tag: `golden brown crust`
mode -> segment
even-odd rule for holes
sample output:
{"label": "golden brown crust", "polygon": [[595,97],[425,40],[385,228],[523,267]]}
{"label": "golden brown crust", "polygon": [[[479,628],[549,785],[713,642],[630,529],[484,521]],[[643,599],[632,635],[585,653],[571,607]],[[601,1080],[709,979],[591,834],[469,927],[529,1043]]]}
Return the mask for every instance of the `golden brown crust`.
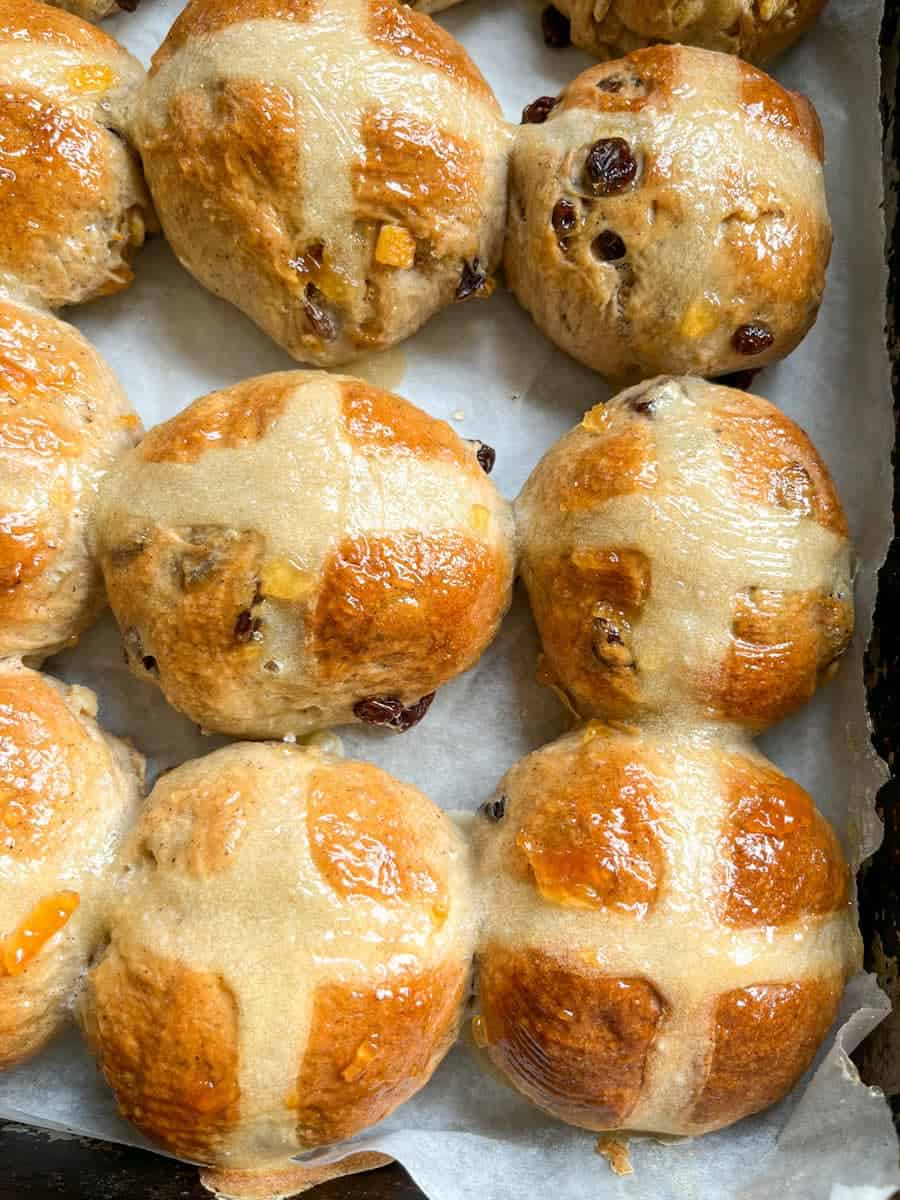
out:
{"label": "golden brown crust", "polygon": [[639,918],[653,907],[664,878],[665,862],[657,831],[660,819],[658,765],[650,753],[636,757],[627,743],[603,748],[605,752],[595,753],[596,743],[579,744],[562,773],[557,759],[535,757],[516,790],[516,813],[520,827],[515,839],[516,855],[512,868],[530,878],[544,899],[559,905],[618,911]]}
{"label": "golden brown crust", "polygon": [[85,738],[84,731],[60,692],[46,684],[41,675],[28,672],[13,675],[6,673],[0,674],[0,839],[4,854],[21,861],[42,858],[55,845],[65,840],[79,802],[72,767],[80,754]]}
{"label": "golden brown crust", "polygon": [[440,71],[456,83],[466,88],[482,102],[490,105],[499,115],[500,109],[490,87],[463,47],[446,31],[427,16],[393,0],[368,0],[368,34],[375,45],[399,57],[412,59],[427,67]]}
{"label": "golden brown crust", "polygon": [[[463,139],[405,113],[378,108],[367,111],[361,123],[361,137],[366,157],[353,165],[351,173],[358,220],[398,222],[408,227],[413,236],[433,244],[435,254],[442,256],[459,238],[459,229],[468,230],[469,245],[460,246],[461,254],[474,251],[480,219],[480,199],[484,186],[484,167],[481,153]],[[392,9],[401,9],[391,0]]]}
{"label": "golden brown crust", "polygon": [[849,904],[848,869],[834,830],[815,808],[809,795],[797,784],[769,766],[735,756],[722,765],[729,811],[720,850],[727,869],[722,918],[733,927],[779,926],[829,914]]}
{"label": "golden brown crust", "polygon": [[390,1164],[396,1160],[380,1152],[356,1152],[336,1162],[317,1166],[305,1165],[295,1162],[280,1168],[247,1170],[206,1168],[199,1171],[201,1181],[206,1189],[214,1195],[232,1200],[272,1200],[273,1196],[295,1196],[313,1188],[354,1174],[368,1172]]}
{"label": "golden brown crust", "polygon": [[665,1015],[666,1003],[647,980],[603,976],[567,965],[564,961],[537,950],[514,950],[495,942],[486,947],[479,959],[479,989],[489,1056],[535,1104],[557,1117],[584,1128],[600,1130],[618,1127],[627,1117],[641,1092],[647,1055]]}
{"label": "golden brown crust", "polygon": [[176,19],[162,45],[153,56],[150,74],[154,75],[192,39],[208,37],[232,25],[252,20],[280,20],[301,23],[309,20],[316,6],[316,0],[191,0]]}
{"label": "golden brown crust", "polygon": [[658,471],[652,434],[648,422],[632,422],[613,435],[589,443],[560,464],[559,479],[559,503],[562,511],[573,512],[594,508],[615,497],[641,489],[652,490],[657,483]]}
{"label": "golden brown crust", "polygon": [[782,87],[769,76],[745,62],[738,60],[740,105],[742,110],[755,120],[763,122],[767,127],[783,132],[790,132],[818,162],[824,162],[824,136],[820,120],[813,106],[805,96]]}
{"label": "golden brown crust", "polygon": [[108,593],[121,628],[130,666],[140,675],[159,682],[171,702],[201,720],[206,713],[229,708],[234,689],[242,690],[247,660],[261,656],[262,644],[239,636],[238,621],[241,613],[252,610],[261,566],[264,538],[255,532],[239,533],[211,526],[171,530],[156,528],[147,534],[136,530],[133,544],[115,548],[102,558]]}
{"label": "golden brown crust", "polygon": [[[92,221],[113,219],[116,197],[114,178],[116,149],[123,154],[120,143],[97,125],[53,103],[32,89],[8,84],[0,90],[0,203],[6,215],[0,233],[0,265],[27,285],[40,287],[47,267],[45,246],[73,239]],[[61,262],[62,276],[50,277],[48,301],[54,307],[67,301],[68,264]],[[131,281],[131,273],[123,268],[118,276],[110,276],[79,300],[122,289]]]}
{"label": "golden brown crust", "polygon": [[638,112],[650,103],[655,108],[665,108],[666,100],[679,76],[679,52],[677,48],[660,45],[636,51],[612,63],[604,63],[581,73],[562,91],[558,111],[570,109],[591,109],[601,112]]}
{"label": "golden brown crust", "polygon": [[821,682],[827,677],[849,644],[853,628],[852,593],[827,594],[822,591],[788,592],[756,588],[736,598],[730,643],[721,668],[699,683],[701,694],[709,697],[709,710],[719,718],[753,726],[771,724],[781,720],[810,699]]}
{"label": "golden brown crust", "polygon": [[36,0],[0,0],[0,40],[39,41],[47,45],[106,55],[121,53],[121,48],[112,38],[69,13]]}
{"label": "golden brown crust", "polygon": [[264,436],[282,413],[289,397],[296,388],[296,379],[289,372],[249,380],[201,398],[169,420],[151,429],[140,443],[139,454],[145,462],[193,463],[209,450],[241,448],[254,443]]}
{"label": "golden brown crust", "polygon": [[706,1080],[693,1108],[692,1119],[711,1128],[721,1127],[771,1105],[788,1092],[808,1067],[836,1014],[842,985],[832,977],[784,983],[771,983],[736,989],[720,996],[716,1005],[713,1047]]}
{"label": "golden brown crust", "polygon": [[651,588],[651,561],[640,551],[625,546],[600,550],[581,549],[557,554],[543,553],[530,559],[523,565],[532,609],[542,640],[544,669],[563,687],[579,712],[606,712],[612,716],[628,716],[641,704],[641,690],[631,646],[631,633]]}
{"label": "golden brown crust", "polygon": [[462,533],[450,530],[437,534],[403,533],[346,539],[328,559],[310,628],[311,648],[317,656],[321,678],[332,683],[352,678],[359,681],[360,695],[408,695],[409,689],[427,683],[430,692],[478,658],[487,632],[495,628],[505,602],[504,582],[509,568],[501,553]]}
{"label": "golden brown crust", "polygon": [[213,1157],[225,1134],[238,1122],[240,1110],[238,1079],[238,1011],[235,998],[221,978],[155,955],[145,948],[132,953],[114,945],[90,976],[83,1013],[87,1035],[98,1056],[100,1068],[116,1094],[119,1111],[147,1135],[162,1142],[176,1155],[203,1161]]}
{"label": "golden brown crust", "polygon": [[359,761],[317,767],[310,777],[306,819],[311,856],[321,876],[335,892],[344,897],[364,896],[388,904],[425,904],[438,925],[445,919],[450,901],[445,871],[431,849],[440,844],[441,820],[433,806],[419,792],[396,781],[378,768]]}
{"label": "golden brown crust", "polygon": [[310,1036],[300,1066],[293,1106],[297,1108],[297,1131],[302,1144],[314,1146],[336,1142],[352,1136],[381,1119],[418,1090],[454,1038],[468,969],[464,965],[448,964],[424,974],[386,978],[382,984],[321,984],[315,992]]}
{"label": "golden brown crust", "polygon": [[400,397],[360,380],[347,378],[340,382],[343,422],[348,436],[358,448],[365,450],[371,447],[408,451],[421,458],[450,462],[474,474],[481,470],[473,453],[446,422],[437,420]]}
{"label": "golden brown crust", "polygon": [[848,534],[846,517],[828,469],[805,432],[766,400],[746,393],[722,390],[712,411],[713,425],[731,484],[741,497],[808,516],[841,538]]}

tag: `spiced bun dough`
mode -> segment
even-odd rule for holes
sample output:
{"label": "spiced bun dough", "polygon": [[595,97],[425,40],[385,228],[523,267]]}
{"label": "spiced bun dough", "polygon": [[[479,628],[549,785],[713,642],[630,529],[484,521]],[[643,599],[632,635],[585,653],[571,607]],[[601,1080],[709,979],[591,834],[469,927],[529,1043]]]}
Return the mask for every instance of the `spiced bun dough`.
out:
{"label": "spiced bun dough", "polygon": [[593,722],[517,763],[475,821],[475,840],[485,916],[478,955],[478,1003],[473,1034],[511,1083],[540,1107],[567,1122],[593,1130],[628,1129],[689,1136],[720,1128],[780,1100],[808,1067],[836,1014],[843,984],[861,965],[861,947],[849,899],[849,875],[837,839],[807,794],[746,743],[681,732],[617,731]]}
{"label": "spiced bun dough", "polygon": [[34,0],[0,0],[0,209],[4,217],[0,231],[0,291],[33,304],[53,308],[106,295],[126,287],[133,277],[129,261],[155,219],[137,161],[129,145],[130,116],[136,90],[144,77],[143,67],[112,38],[76,17]]}
{"label": "spiced bun dough", "polygon": [[122,886],[112,911],[109,948],[89,976],[83,1004],[83,1024],[123,1114],[173,1154],[218,1166],[261,1167],[306,1150],[349,1138],[379,1120],[423,1086],[456,1035],[474,941],[470,851],[452,822],[421,793],[372,766],[284,744],[236,744],[176,769],[158,781],[123,860]]}
{"label": "spiced bun dough", "polygon": [[66,686],[15,663],[0,663],[0,1070],[14,1066],[39,1050],[66,1020],[73,993],[102,934],[102,921],[112,861],[122,835],[135,816],[143,785],[143,759],[128,746],[105,733],[96,725],[96,698],[87,688]]}
{"label": "spiced bun dough", "polygon": [[134,444],[142,428],[113,374],[95,350],[73,327],[31,308],[0,301],[0,657],[18,654],[37,661],[73,643],[105,604],[101,572],[88,547],[88,525],[102,477],[118,456]]}
{"label": "spiced bun dough", "polygon": [[460,44],[426,16],[389,0],[191,0],[155,56],[139,108],[138,139],[148,180],[168,239],[182,262],[208,289],[233,302],[299,362],[336,365],[406,338],[439,309],[457,299],[490,292],[490,273],[499,261],[505,217],[508,133],[493,93]]}
{"label": "spiced bun dough", "polygon": [[773,0],[763,5],[747,0],[693,0],[686,4],[676,4],[669,0],[576,0],[555,0],[555,7],[571,20],[570,35],[573,44],[605,60],[623,55],[659,42],[684,44],[735,55],[744,60],[759,63],[767,62],[785,50],[808,30],[824,7],[825,0]]}
{"label": "spiced bun dough", "polygon": [[515,552],[510,508],[487,477],[475,446],[406,401],[354,378],[315,372],[290,372],[260,377],[198,401],[172,420],[152,430],[137,448],[123,458],[101,493],[94,535],[111,605],[122,631],[129,663],[139,675],[159,685],[171,703],[206,728],[251,737],[277,737],[356,720],[406,730],[424,715],[435,689],[473,664],[491,641],[509,604]]}
{"label": "spiced bun dough", "polygon": [[733,722],[755,731],[779,720],[807,701],[834,669],[850,638],[853,624],[851,553],[845,516],[828,470],[801,429],[764,399],[690,377],[658,379],[635,387],[594,408],[544,456],[525,485],[515,505],[521,552],[520,566],[542,642],[542,675],[578,714],[630,720],[662,715],[670,720]]}
{"label": "spiced bun dough", "polygon": [[736,58],[697,49],[658,46],[583,72],[555,98],[543,98],[528,107],[511,155],[509,221],[503,262],[510,288],[541,329],[566,352],[612,380],[624,383],[666,372],[713,376],[762,366],[788,355],[813,324],[822,298],[831,243],[822,167],[823,143],[819,119],[809,102]]}

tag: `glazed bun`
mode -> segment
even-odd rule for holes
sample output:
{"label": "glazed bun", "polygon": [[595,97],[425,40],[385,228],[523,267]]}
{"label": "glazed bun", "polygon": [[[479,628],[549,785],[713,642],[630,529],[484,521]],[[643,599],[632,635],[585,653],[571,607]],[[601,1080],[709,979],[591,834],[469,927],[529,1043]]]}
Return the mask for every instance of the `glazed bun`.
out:
{"label": "glazed bun", "polygon": [[101,493],[95,537],[110,600],[134,671],[159,685],[171,703],[206,728],[249,737],[278,737],[354,720],[406,730],[423,715],[436,688],[473,664],[491,641],[509,603],[514,554],[510,509],[486,476],[475,446],[406,401],[356,379],[317,372],[295,372],[262,376],[200,400],[149,433],[138,448],[123,458]]}
{"label": "glazed bun", "polygon": [[143,785],[143,760],[130,747],[102,732],[95,723],[96,697],[84,687],[67,687],[13,662],[0,663],[0,965],[0,1069],[14,1066],[38,1051],[65,1022],[74,990],[102,933],[102,920],[111,863],[123,831],[134,817]]}
{"label": "glazed bun", "polygon": [[126,287],[133,277],[129,261],[152,221],[152,211],[137,161],[128,144],[129,117],[135,93],[144,75],[141,65],[111,38],[76,17],[33,0],[0,0],[0,212],[0,291],[35,305],[53,308],[106,295]]}
{"label": "glazed bun", "polygon": [[238,306],[296,360],[322,365],[340,364],[408,337],[440,308],[473,294],[488,294],[504,233],[508,134],[493,93],[462,47],[426,16],[390,0],[334,0],[323,6],[300,0],[190,0],[155,57],[140,107],[138,133],[146,173],[166,235],[182,263],[204,286]]}
{"label": "glazed bun", "polygon": [[237,744],[179,767],[159,780],[123,860],[123,884],[110,920],[110,947],[89,977],[83,1005],[83,1024],[122,1113],[172,1154],[219,1166],[257,1168],[353,1136],[388,1114],[425,1084],[455,1036],[472,953],[471,873],[466,843],[451,822],[425,796],[374,767],[282,744]]}
{"label": "glazed bun", "polygon": [[101,478],[115,458],[134,443],[142,428],[114,377],[99,355],[74,328],[40,311],[0,301],[0,657],[20,654],[37,661],[74,642],[105,604],[101,573],[87,546],[87,531]]}
{"label": "glazed bun", "polygon": [[693,0],[686,4],[677,4],[669,0],[579,0],[555,0],[555,7],[571,20],[570,34],[572,43],[603,59],[614,58],[659,42],[680,43],[735,55],[745,60],[762,63],[781,53],[808,30],[824,6],[825,0],[779,0],[763,5],[741,0]]}
{"label": "glazed bun", "polygon": [[745,743],[730,744],[701,732],[618,731],[594,722],[517,763],[476,820],[479,879],[487,915],[478,957],[480,1011],[472,1032],[510,1082],[544,1110],[581,1128],[693,1135],[722,1127],[780,1100],[806,1070],[836,1014],[844,982],[860,965],[860,946],[848,894],[849,874],[836,837],[807,794]]}
{"label": "glazed bun", "polygon": [[543,674],[577,714],[629,720],[662,714],[682,719],[735,723],[755,731],[777,721],[808,700],[848,645],[853,622],[850,550],[845,516],[828,472],[805,433],[764,399],[690,377],[662,378],[637,386],[588,411],[583,422],[552,447],[532,473],[516,503],[523,575],[543,646]]}
{"label": "glazed bun", "polygon": [[547,97],[527,107],[511,156],[509,220],[504,262],[510,288],[541,329],[562,349],[611,380],[624,383],[666,372],[718,375],[764,366],[789,354],[813,325],[822,297],[832,238],[824,190],[822,131],[810,102],[737,59],[703,50],[661,46],[585,71],[564,89],[557,103]]}

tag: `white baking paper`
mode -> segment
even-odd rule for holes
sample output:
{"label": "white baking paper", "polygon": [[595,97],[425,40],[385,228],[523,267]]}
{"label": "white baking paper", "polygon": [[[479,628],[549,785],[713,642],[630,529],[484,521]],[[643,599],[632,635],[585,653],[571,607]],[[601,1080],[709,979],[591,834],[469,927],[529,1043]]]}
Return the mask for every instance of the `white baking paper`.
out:
{"label": "white baking paper", "polygon": [[[885,289],[877,39],[881,7],[872,0],[833,0],[812,34],[774,69],[781,82],[810,94],[824,122],[835,243],[823,311],[814,330],[787,362],[764,373],[756,388],[804,425],[828,462],[846,506],[859,555],[857,634],[836,678],[809,707],[762,739],[765,752],[806,787],[838,829],[855,864],[876,847],[880,835],[872,800],[885,772],[870,750],[864,705],[863,651],[869,635],[876,573],[890,537],[892,413],[883,331]],[[353,1145],[382,1150],[401,1161],[432,1200],[495,1200],[552,1194],[560,1200],[696,1200],[813,1200],[883,1200],[900,1184],[897,1145],[886,1103],[877,1091],[861,1085],[847,1055],[888,1008],[872,980],[860,976],[847,991],[836,1036],[813,1074],[778,1107],[722,1133],[666,1145],[650,1140],[632,1142],[633,1177],[617,1178],[594,1150],[594,1136],[551,1121],[481,1069],[469,1047],[458,1045],[421,1095]],[[495,480],[512,498],[544,450],[609,391],[599,379],[554,349],[504,291],[488,300],[457,306],[440,315],[405,346],[406,373],[397,390],[470,437],[478,437],[497,448]],[[133,288],[70,314],[112,363],[148,426],[170,416],[197,396],[252,375],[293,365],[248,320],[192,282],[160,238],[140,254]],[[513,761],[562,732],[568,722],[553,696],[533,681],[537,638],[520,593],[496,643],[473,671],[441,690],[423,725],[403,737],[353,729],[344,738],[348,754],[368,758],[420,786],[445,808],[474,809]],[[47,664],[52,672],[95,688],[107,728],[132,738],[157,771],[213,749],[221,740],[207,738],[167,706],[160,693],[129,676],[113,624],[108,616],[72,651]],[[441,18],[466,45],[497,91],[507,117],[517,122],[524,103],[555,91],[590,62],[578,50],[547,51],[539,34],[539,8],[519,0],[470,0]],[[74,1032],[25,1067],[0,1077],[0,1117],[144,1145],[139,1135],[116,1117],[111,1099]],[[144,0],[139,12],[112,20],[111,30],[146,62],[181,7],[182,0]]]}

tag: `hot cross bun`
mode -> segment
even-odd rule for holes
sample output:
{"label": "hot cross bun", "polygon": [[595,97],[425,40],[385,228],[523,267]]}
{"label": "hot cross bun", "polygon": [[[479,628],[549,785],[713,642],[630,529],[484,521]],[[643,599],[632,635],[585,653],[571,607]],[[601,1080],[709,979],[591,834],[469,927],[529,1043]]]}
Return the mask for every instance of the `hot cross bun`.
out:
{"label": "hot cross bun", "polygon": [[11,1067],[38,1051],[64,1023],[75,987],[101,937],[110,865],[122,834],[136,814],[143,783],[143,760],[130,747],[102,732],[95,723],[96,697],[86,688],[64,686],[17,663],[0,662],[0,1070]]}
{"label": "hot cross bun", "polygon": [[729,1124],[780,1099],[805,1071],[835,1016],[844,981],[861,965],[860,941],[850,903],[848,870],[836,837],[807,794],[745,742],[680,725],[623,731],[593,722],[524,759],[510,771],[475,822],[485,917],[478,958],[480,1014],[475,1021],[474,1036],[514,1085],[543,1109],[573,1124],[595,1130],[628,1129],[670,1134],[699,1134]]}
{"label": "hot cross bun", "polygon": [[529,106],[511,155],[509,220],[504,262],[510,288],[541,329],[564,350],[613,381],[625,383],[667,372],[712,376],[762,366],[788,355],[811,327],[821,302],[832,240],[823,179],[823,140],[818,118],[810,103],[734,57],[686,47],[657,46],[583,72],[556,98],[544,98]]}
{"label": "hot cross bun", "polygon": [[521,569],[543,645],[543,674],[578,715],[632,720],[654,715],[735,723],[754,731],[774,723],[807,701],[847,647],[853,625],[851,558],[846,519],[830,475],[809,439],[790,419],[761,398],[696,379],[663,377],[632,388],[597,406],[541,459],[515,504],[521,544]]}
{"label": "hot cross bun", "polygon": [[509,603],[514,555],[511,513],[486,474],[493,457],[404,400],[356,379],[317,372],[289,372],[261,377],[200,400],[150,433],[120,464],[101,492],[95,539],[110,600],[134,671],[159,685],[172,703],[206,728],[252,737],[281,736],[354,720],[406,730],[424,715],[435,689],[474,663],[490,642]]}
{"label": "hot cross bun", "polygon": [[570,20],[571,42],[605,60],[660,42],[685,44],[736,55],[747,61],[763,63],[777,56],[806,32],[824,7],[825,0],[769,0],[764,5],[748,0],[689,0],[685,3],[668,0],[555,0],[555,7]]}
{"label": "hot cross bun", "polygon": [[333,0],[327,5],[295,0],[191,0],[156,55],[139,108],[138,137],[147,176],[167,237],[184,265],[209,289],[234,303],[298,360],[324,366],[343,363],[409,336],[436,311],[455,300],[489,292],[503,241],[508,134],[492,91],[460,45],[429,18],[391,0]]}
{"label": "hot cross bun", "polygon": [[74,328],[38,310],[0,300],[0,656],[23,655],[36,661],[72,643],[105,604],[101,573],[88,548],[88,524],[102,476],[116,457],[134,443],[142,428],[113,375],[97,353]]}
{"label": "hot cross bun", "polygon": [[144,73],[139,63],[109,36],[73,16],[34,0],[0,0],[0,208],[4,217],[0,231],[0,288],[13,298],[51,309],[119,291],[133,279],[129,260],[154,218],[137,161],[128,144],[131,107]]}
{"label": "hot cross bun", "polygon": [[122,861],[123,883],[111,912],[109,948],[89,976],[82,1012],[86,1031],[123,1113],[172,1154],[220,1166],[251,1168],[285,1160],[295,1153],[349,1138],[385,1116],[424,1085],[454,1038],[470,967],[474,925],[469,852],[460,832],[424,795],[372,766],[282,744],[237,744],[181,766],[158,781]]}

